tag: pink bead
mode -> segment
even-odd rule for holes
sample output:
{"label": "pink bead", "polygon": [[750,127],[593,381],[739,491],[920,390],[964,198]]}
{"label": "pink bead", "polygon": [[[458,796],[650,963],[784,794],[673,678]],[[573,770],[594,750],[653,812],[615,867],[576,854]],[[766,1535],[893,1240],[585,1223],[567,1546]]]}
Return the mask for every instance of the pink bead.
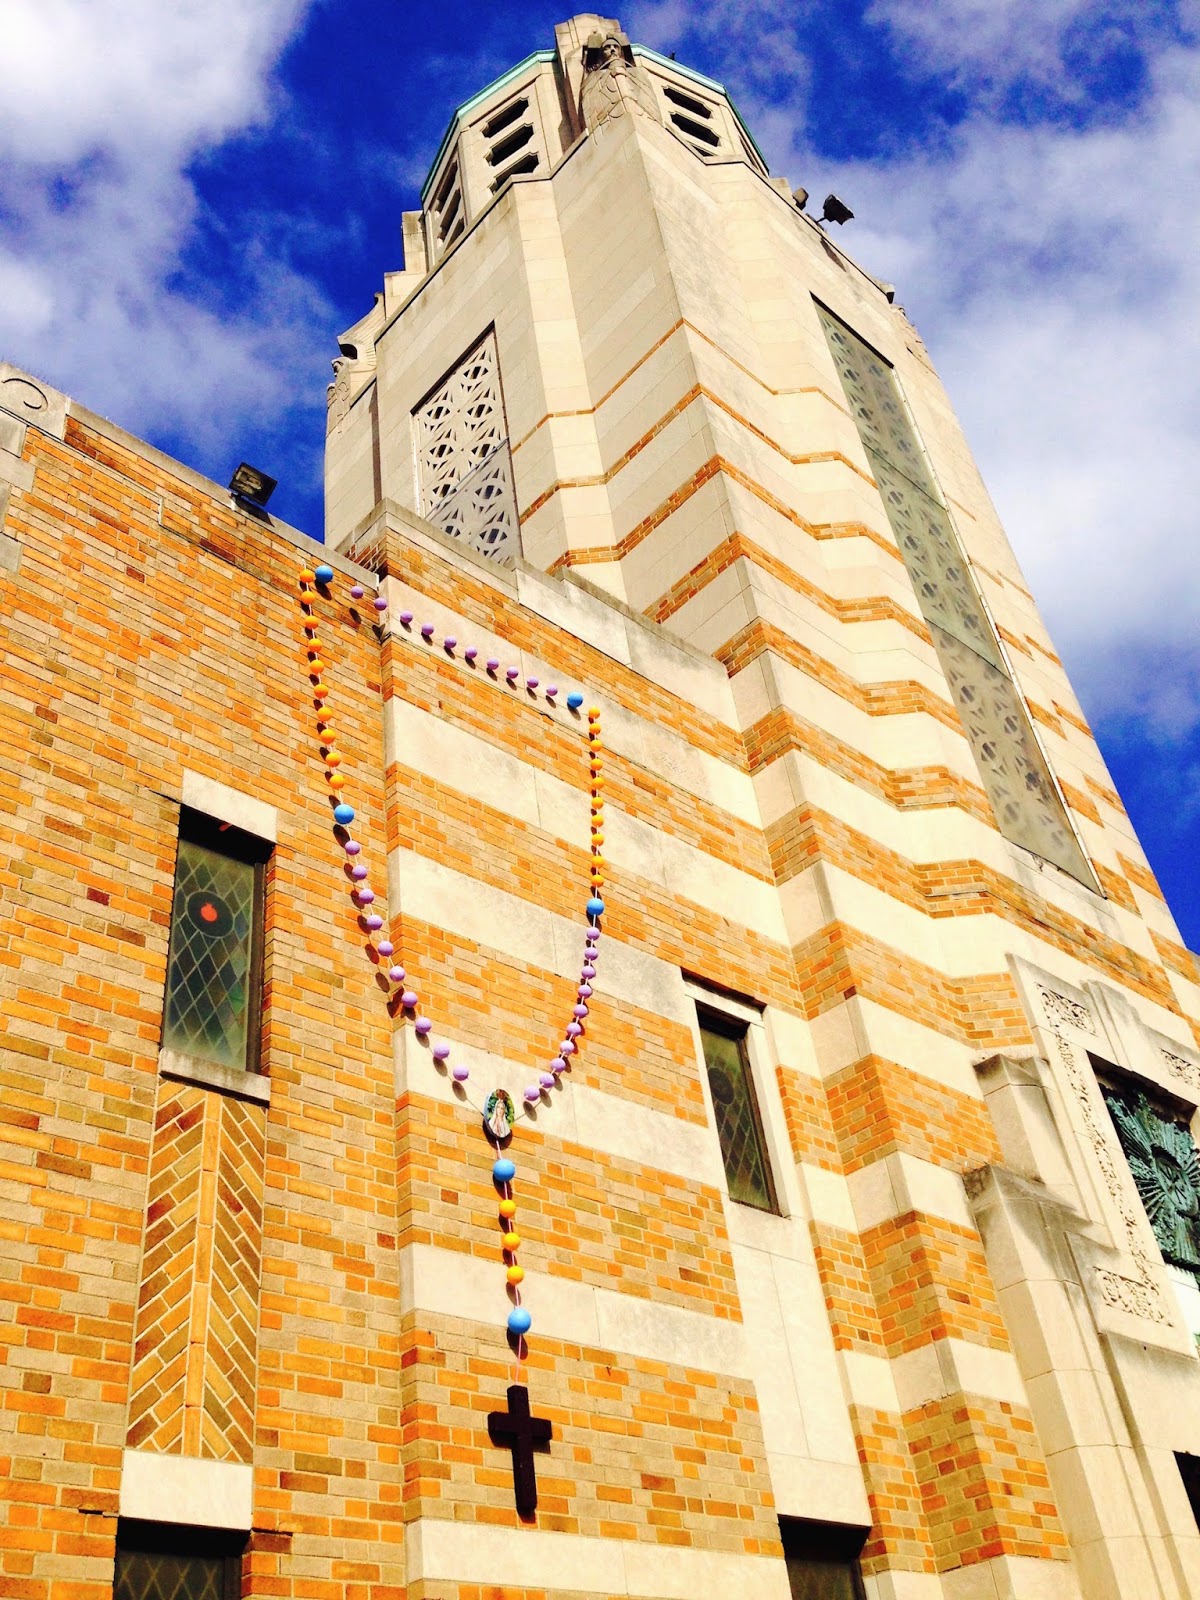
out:
{"label": "pink bead", "polygon": [[500,664],[498,660],[494,658],[489,658],[486,663],[486,668],[488,672],[496,672],[499,668]]}
{"label": "pink bead", "polygon": [[407,628],[411,625],[413,618],[413,614],[409,611],[404,611],[400,613],[399,619],[402,625]]}
{"label": "pink bead", "polygon": [[478,649],[472,645],[464,651],[464,659],[469,663],[473,663],[478,655]]}
{"label": "pink bead", "polygon": [[372,601],[374,608],[380,613],[385,612],[388,608],[388,601],[381,596]]}
{"label": "pink bead", "polygon": [[362,848],[361,843],[352,839],[348,839],[343,843],[343,848],[346,854],[352,856],[359,854]]}
{"label": "pink bead", "polygon": [[349,592],[352,599],[357,600],[361,600],[364,596],[365,591],[362,585],[356,584],[351,587]]}
{"label": "pink bead", "polygon": [[413,1008],[417,1005],[419,997],[415,991],[409,990],[405,990],[401,996],[401,1003],[404,1008],[409,1009]]}
{"label": "pink bead", "polygon": [[369,874],[369,868],[364,864],[357,864],[351,868],[351,879],[361,882],[367,878]]}
{"label": "pink bead", "polygon": [[588,1008],[584,1003],[579,1003],[573,1009],[573,1014],[576,1019],[581,1021],[588,1016]]}
{"label": "pink bead", "polygon": [[420,630],[422,637],[428,640],[433,636],[435,630],[433,623],[423,623]]}
{"label": "pink bead", "polygon": [[383,926],[383,918],[376,914],[372,914],[365,918],[366,925],[373,933]]}
{"label": "pink bead", "polygon": [[519,676],[519,668],[515,667],[509,667],[506,671],[506,677],[509,682],[514,682]]}
{"label": "pink bead", "polygon": [[375,899],[375,892],[368,886],[364,886],[354,891],[358,900],[361,904],[368,905],[373,903]]}
{"label": "pink bead", "polygon": [[443,642],[443,647],[447,652],[451,652],[456,648],[457,640],[455,636],[447,636]]}
{"label": "pink bead", "polygon": [[596,976],[596,969],[590,962],[581,969],[581,976],[587,981],[589,981]]}
{"label": "pink bead", "polygon": [[553,1065],[552,1070],[555,1077],[561,1074],[567,1067],[568,1063],[560,1057]]}
{"label": "pink bead", "polygon": [[461,1083],[467,1081],[469,1077],[469,1068],[462,1064],[457,1064],[452,1070],[453,1079],[457,1082]]}
{"label": "pink bead", "polygon": [[448,1044],[441,1042],[437,1042],[432,1049],[432,1055],[435,1060],[444,1061],[448,1058],[451,1052]]}
{"label": "pink bead", "polygon": [[573,1038],[567,1037],[560,1046],[560,1052],[562,1056],[567,1057],[575,1053],[576,1047]]}
{"label": "pink bead", "polygon": [[539,1101],[541,1096],[541,1088],[537,1085],[531,1085],[524,1090],[524,1097],[527,1102],[533,1103]]}
{"label": "pink bead", "polygon": [[548,1089],[553,1087],[556,1080],[552,1072],[542,1073],[540,1079],[541,1086]]}
{"label": "pink bead", "polygon": [[432,1028],[432,1023],[429,1019],[422,1017],[417,1017],[414,1022],[414,1030],[418,1036],[424,1037],[428,1035]]}
{"label": "pink bead", "polygon": [[528,690],[533,691],[537,689],[539,681],[536,677],[531,677],[526,679],[526,686]]}
{"label": "pink bead", "polygon": [[388,977],[391,982],[397,984],[403,983],[406,977],[406,973],[404,967],[394,966],[389,969]]}
{"label": "pink bead", "polygon": [[593,990],[590,984],[585,982],[580,987],[578,992],[581,1000],[587,1000],[592,996]]}
{"label": "pink bead", "polygon": [[574,1040],[584,1031],[578,1021],[572,1021],[567,1027],[565,1031],[568,1039]]}
{"label": "pink bead", "polygon": [[378,953],[384,957],[390,957],[394,951],[394,946],[390,940],[383,940],[378,942],[377,947]]}
{"label": "pink bead", "polygon": [[555,698],[559,691],[557,685],[548,685],[545,691],[546,698],[551,700]]}

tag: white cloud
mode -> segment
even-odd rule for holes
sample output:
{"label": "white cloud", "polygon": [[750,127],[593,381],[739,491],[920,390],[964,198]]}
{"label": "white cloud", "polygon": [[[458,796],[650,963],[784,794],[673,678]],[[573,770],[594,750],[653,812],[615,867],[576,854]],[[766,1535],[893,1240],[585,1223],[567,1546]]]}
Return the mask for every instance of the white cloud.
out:
{"label": "white cloud", "polygon": [[156,0],[8,0],[0,78],[0,352],[137,432],[174,433],[205,449],[221,450],[243,420],[284,411],[297,392],[319,401],[320,368],[298,374],[328,317],[314,288],[256,249],[252,224],[239,254],[236,312],[206,301],[212,286],[187,284],[180,270],[200,214],[187,163],[232,134],[267,117],[275,106],[270,72],[309,0],[194,0],[171,6]]}

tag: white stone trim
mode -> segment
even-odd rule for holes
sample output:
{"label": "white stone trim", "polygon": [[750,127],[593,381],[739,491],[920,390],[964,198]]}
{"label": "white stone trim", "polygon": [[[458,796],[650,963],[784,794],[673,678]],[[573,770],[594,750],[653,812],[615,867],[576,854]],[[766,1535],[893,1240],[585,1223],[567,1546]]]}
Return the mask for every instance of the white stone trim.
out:
{"label": "white stone trim", "polygon": [[931,1402],[957,1394],[966,1394],[1027,1407],[1028,1397],[1015,1356],[1011,1352],[955,1338],[935,1341],[892,1358],[891,1365],[899,1407],[902,1412],[913,1411]]}
{"label": "white stone trim", "polygon": [[123,1453],[119,1509],[120,1517],[220,1529],[249,1530],[252,1525],[253,1468],[248,1465],[125,1449]]}
{"label": "white stone trim", "polygon": [[218,821],[237,827],[247,833],[272,844],[278,840],[278,813],[277,808],[218,781],[185,768],[182,775],[181,803]]}
{"label": "white stone trim", "polygon": [[649,1540],[619,1540],[423,1518],[405,1528],[407,1584],[442,1582],[477,1584],[500,1591],[523,1589],[599,1593],[608,1596],[653,1596],[657,1600],[693,1600],[702,1595],[736,1595],[739,1600],[788,1600],[789,1588],[784,1561],[654,1543]]}
{"label": "white stone trim", "polygon": [[[541,1270],[530,1270],[522,1287],[522,1301],[532,1313],[538,1334],[657,1361],[745,1379],[753,1377],[742,1324],[657,1300],[588,1285]],[[497,1357],[505,1356],[503,1325],[510,1306],[493,1263],[458,1251],[414,1243],[400,1251],[401,1308],[494,1325]]]}
{"label": "white stone trim", "polygon": [[270,1081],[265,1075],[243,1069],[227,1067],[164,1048],[159,1051],[158,1068],[160,1077],[192,1084],[256,1102],[265,1106],[270,1103]]}
{"label": "white stone trim", "polygon": [[969,1207],[961,1174],[902,1152],[893,1153],[852,1172],[847,1179],[860,1234],[911,1211],[939,1218],[975,1232],[976,1226]]}

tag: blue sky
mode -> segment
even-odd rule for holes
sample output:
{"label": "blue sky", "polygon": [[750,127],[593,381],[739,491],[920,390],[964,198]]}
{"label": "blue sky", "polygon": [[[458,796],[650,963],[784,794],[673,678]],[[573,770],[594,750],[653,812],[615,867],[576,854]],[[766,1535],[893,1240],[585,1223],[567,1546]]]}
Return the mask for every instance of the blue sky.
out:
{"label": "blue sky", "polygon": [[[1200,0],[710,0],[640,0],[621,16],[631,34],[726,82],[776,170],[820,196],[833,187],[858,213],[842,240],[876,274],[894,281],[938,362],[994,497],[1188,944],[1200,943],[1200,548],[1195,507],[1200,393]],[[563,9],[538,4],[409,6],[362,0],[8,0],[0,75],[0,352],[221,481],[243,456],[279,476],[278,513],[319,535],[324,396],[336,334],[365,312],[384,272],[400,264],[399,231],[454,104],[531,50],[549,45]]]}

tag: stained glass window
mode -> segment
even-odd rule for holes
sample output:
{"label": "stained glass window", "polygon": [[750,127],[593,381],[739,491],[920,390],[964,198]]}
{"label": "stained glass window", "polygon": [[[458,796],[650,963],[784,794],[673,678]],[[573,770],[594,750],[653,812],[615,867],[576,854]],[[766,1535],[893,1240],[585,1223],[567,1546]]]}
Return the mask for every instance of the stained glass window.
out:
{"label": "stained glass window", "polygon": [[1200,1282],[1200,1155],[1188,1128],[1152,1105],[1145,1094],[1133,1090],[1121,1091],[1105,1086],[1105,1098],[1136,1187],[1166,1263],[1184,1269]]}
{"label": "stained glass window", "polygon": [[778,1209],[764,1143],[754,1088],[746,1054],[745,1031],[716,1018],[701,1016],[700,1028],[717,1129],[731,1199],[772,1212]]}
{"label": "stained glass window", "polygon": [[[202,825],[180,833],[167,974],[162,1047],[227,1068],[248,1069],[255,1065],[258,1014],[261,868],[249,849],[234,855],[219,847],[220,835]],[[236,848],[240,835],[229,844]]]}
{"label": "stained glass window", "polygon": [[244,1543],[244,1536],[216,1531],[123,1521],[119,1526],[114,1577],[113,1600],[237,1600],[241,1593],[241,1559],[238,1550]]}
{"label": "stained glass window", "polygon": [[1097,887],[1057,791],[1018,690],[1014,684],[950,518],[908,413],[892,368],[841,321],[819,306],[819,314],[843,387],[919,605],[930,631],[1002,835],[1054,864],[1091,888]]}
{"label": "stained glass window", "polygon": [[818,1523],[801,1519],[780,1517],[780,1526],[791,1600],[864,1600],[859,1558],[867,1529]]}

